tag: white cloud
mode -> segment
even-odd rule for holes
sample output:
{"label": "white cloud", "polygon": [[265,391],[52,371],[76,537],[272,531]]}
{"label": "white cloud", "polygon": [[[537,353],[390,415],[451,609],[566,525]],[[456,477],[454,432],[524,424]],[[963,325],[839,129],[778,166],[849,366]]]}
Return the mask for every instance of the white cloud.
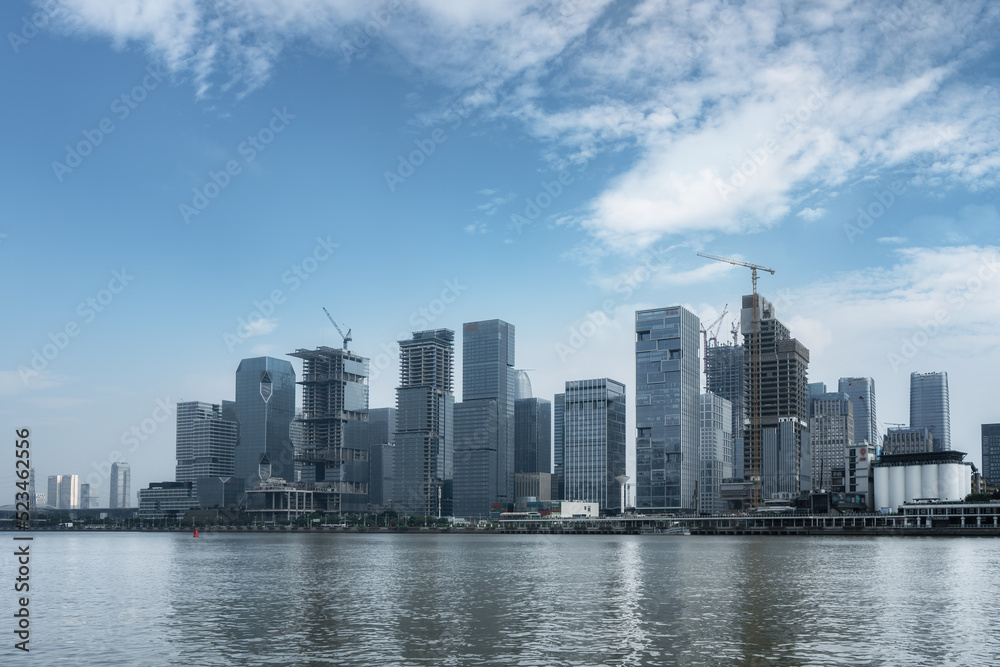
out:
{"label": "white cloud", "polygon": [[894,236],[888,237],[880,237],[876,239],[877,242],[885,244],[899,245],[903,244],[907,242],[904,237]]}
{"label": "white cloud", "polygon": [[250,320],[245,328],[247,338],[269,334],[277,328],[277,320],[266,318],[261,318]]}
{"label": "white cloud", "polygon": [[813,222],[821,219],[826,215],[828,211],[822,207],[813,209],[815,208],[806,207],[795,214],[808,222]]}

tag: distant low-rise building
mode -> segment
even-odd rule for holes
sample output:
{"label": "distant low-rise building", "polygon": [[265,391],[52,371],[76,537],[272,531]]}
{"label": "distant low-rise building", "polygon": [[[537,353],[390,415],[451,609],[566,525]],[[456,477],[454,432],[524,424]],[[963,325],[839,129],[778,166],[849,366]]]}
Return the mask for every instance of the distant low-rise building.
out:
{"label": "distant low-rise building", "polygon": [[139,502],[138,517],[145,519],[171,519],[180,518],[186,511],[198,508],[198,500],[193,482],[183,482],[165,481],[150,483],[148,488],[139,490]]}

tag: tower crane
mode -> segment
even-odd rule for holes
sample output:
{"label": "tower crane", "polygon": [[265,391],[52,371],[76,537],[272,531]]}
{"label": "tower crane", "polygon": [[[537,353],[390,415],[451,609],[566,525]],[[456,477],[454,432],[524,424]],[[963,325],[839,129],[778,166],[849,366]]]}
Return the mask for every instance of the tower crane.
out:
{"label": "tower crane", "polygon": [[704,370],[707,377],[708,371],[708,356],[707,352],[710,340],[717,344],[718,342],[718,334],[723,320],[728,313],[728,304],[726,304],[721,315],[707,327],[702,327],[701,331],[703,338],[704,362]]}
{"label": "tower crane", "polygon": [[760,310],[757,289],[758,269],[774,275],[774,270],[764,266],[730,258],[700,253],[696,253],[701,257],[752,269],[752,326],[750,342],[750,395],[749,399],[750,415],[750,465],[752,504],[754,508],[759,507],[761,503],[762,479],[761,474],[762,458],[761,407],[760,403],[761,393],[760,360],[760,325],[759,316]]}
{"label": "tower crane", "polygon": [[351,336],[351,329],[349,328],[346,334],[342,331],[340,327],[324,306],[323,309],[328,318],[341,336],[343,340],[343,349],[346,351],[348,348],[348,343],[353,340]]}

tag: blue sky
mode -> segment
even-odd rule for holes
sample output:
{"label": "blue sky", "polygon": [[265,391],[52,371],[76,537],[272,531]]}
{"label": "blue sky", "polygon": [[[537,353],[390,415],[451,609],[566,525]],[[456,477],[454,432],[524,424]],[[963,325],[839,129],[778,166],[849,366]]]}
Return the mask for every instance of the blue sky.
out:
{"label": "blue sky", "polygon": [[724,334],[750,281],[748,271],[701,259],[696,252],[738,257],[775,268],[759,288],[811,353],[810,380],[834,385],[840,376],[874,376],[880,422],[908,422],[908,373],[947,370],[951,386],[953,446],[979,462],[979,424],[1000,420],[986,377],[1000,360],[1000,297],[997,196],[1000,136],[997,31],[1000,9],[986,2],[816,3],[635,2],[369,3],[168,0],[5,2],[0,10],[4,144],[0,176],[0,243],[7,323],[0,356],[0,413],[9,428],[29,426],[34,432],[33,462],[39,475],[78,473],[106,498],[109,461],[131,462],[134,488],[173,477],[174,422],[159,403],[231,399],[239,359],[341,342],[320,307],[353,329],[352,349],[372,358],[371,406],[393,405],[397,374],[395,341],[413,331],[497,317],[516,324],[518,367],[529,368],[536,395],[551,398],[566,380],[609,376],[634,389],[632,321],[635,309],[682,304],[710,323],[729,305]]}

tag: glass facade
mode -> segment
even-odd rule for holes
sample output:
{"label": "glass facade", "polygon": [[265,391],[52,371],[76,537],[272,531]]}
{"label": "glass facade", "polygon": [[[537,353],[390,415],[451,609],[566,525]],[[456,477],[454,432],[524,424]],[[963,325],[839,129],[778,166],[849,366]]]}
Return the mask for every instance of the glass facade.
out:
{"label": "glass facade", "polygon": [[235,413],[238,424],[237,444],[235,450],[235,475],[243,479],[245,488],[249,489],[259,484],[262,475],[290,480],[294,477],[294,453],[289,431],[290,425],[295,414],[295,373],[290,362],[269,357],[242,359],[236,372],[236,390]]}
{"label": "glass facade", "polygon": [[947,372],[915,373],[910,376],[910,427],[926,427],[932,436],[934,451],[951,451],[950,414],[950,405]]}
{"label": "glass facade", "polygon": [[565,499],[564,481],[564,452],[565,448],[564,427],[564,416],[565,394],[561,393],[554,396],[553,405],[553,464],[554,476],[552,482],[552,494],[555,499]]}
{"label": "glass facade", "polygon": [[839,378],[838,391],[849,396],[852,406],[854,425],[854,435],[855,441],[860,442],[866,439],[870,445],[877,445],[880,441],[877,423],[877,411],[874,379],[867,377]]}
{"label": "glass facade", "polygon": [[620,512],[621,508],[620,486],[615,477],[626,473],[625,386],[613,380],[602,378],[566,382],[564,398],[564,458],[563,462],[565,494],[568,499],[597,503],[602,511]]}
{"label": "glass facade", "polygon": [[706,391],[731,402],[731,418],[733,479],[743,479],[743,437],[745,414],[745,390],[743,345],[710,345],[706,350]]}
{"label": "glass facade", "polygon": [[497,464],[498,453],[496,448],[499,410],[498,403],[495,399],[466,400],[455,405],[454,414],[455,429],[454,476],[454,515],[471,518],[477,517],[482,518],[489,517],[492,503],[497,502]]}
{"label": "glass facade", "polygon": [[700,322],[697,316],[681,306],[636,311],[635,329],[636,383],[636,509],[641,512],[695,511],[697,503],[696,491],[700,470],[700,397],[699,338]]}
{"label": "glass facade", "polygon": [[856,441],[854,428],[856,423],[853,412],[853,403],[847,393],[831,392],[814,395],[810,402],[810,419],[809,423],[811,470],[811,484],[813,490],[830,490],[832,485],[832,469],[842,467],[846,450]]}
{"label": "glass facade", "polygon": [[732,413],[732,404],[726,399],[711,393],[706,393],[701,396],[701,432],[700,460],[701,468],[699,490],[699,505],[698,510],[702,513],[710,513],[724,512],[728,507],[721,497],[722,480],[733,478]]}
{"label": "glass facade", "polygon": [[202,402],[182,402],[177,404],[176,421],[176,468],[175,479],[179,482],[197,482],[198,477],[231,476],[235,474],[235,455],[237,427],[236,422],[223,420],[221,405]]}
{"label": "glass facade", "polygon": [[552,473],[551,450],[551,436],[552,424],[551,419],[552,405],[549,401],[538,398],[527,398],[515,400],[515,473]]}
{"label": "glass facade", "polygon": [[111,472],[109,503],[109,507],[113,509],[118,508],[126,508],[131,507],[130,498],[130,467],[128,463],[122,462],[112,463]]}
{"label": "glass facade", "polygon": [[995,486],[1000,486],[1000,424],[981,424],[982,452],[982,476],[986,481]]}

